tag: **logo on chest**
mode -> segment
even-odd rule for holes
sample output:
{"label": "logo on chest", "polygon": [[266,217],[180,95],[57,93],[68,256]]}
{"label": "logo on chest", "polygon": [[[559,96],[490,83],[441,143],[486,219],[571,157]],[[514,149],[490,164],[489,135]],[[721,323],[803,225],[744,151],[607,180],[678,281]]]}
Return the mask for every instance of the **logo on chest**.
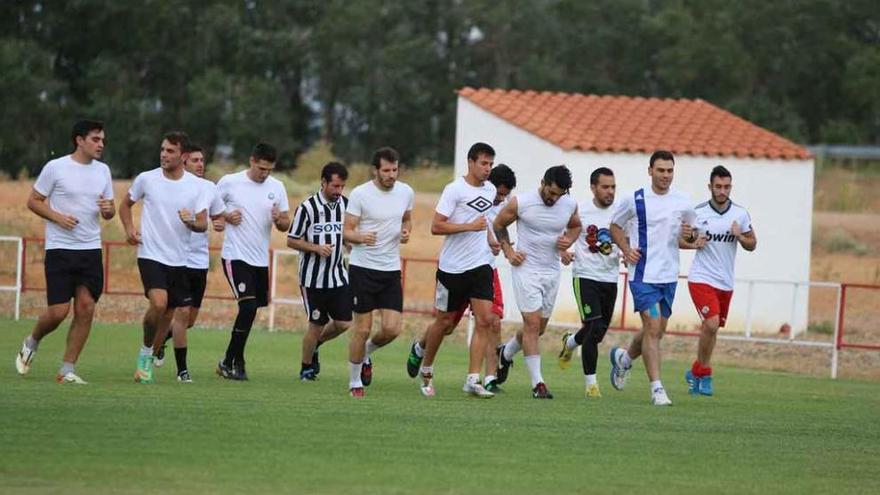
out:
{"label": "logo on chest", "polygon": [[341,234],[343,230],[343,224],[340,222],[324,222],[322,223],[316,223],[312,225],[311,230],[312,234],[318,235],[323,234]]}
{"label": "logo on chest", "polygon": [[493,203],[487,199],[483,197],[478,196],[466,204],[471,208],[481,213],[486,211],[490,209],[493,205]]}

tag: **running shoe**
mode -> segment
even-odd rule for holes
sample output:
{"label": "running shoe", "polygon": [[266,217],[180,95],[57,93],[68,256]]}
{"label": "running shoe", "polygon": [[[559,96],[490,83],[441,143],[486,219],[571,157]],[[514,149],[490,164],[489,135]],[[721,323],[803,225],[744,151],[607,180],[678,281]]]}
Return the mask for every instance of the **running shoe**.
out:
{"label": "running shoe", "polygon": [[598,384],[591,384],[586,387],[585,396],[586,398],[591,399],[601,398],[601,393]]}
{"label": "running shoe", "polygon": [[534,387],[532,391],[532,397],[536,399],[553,399],[553,395],[547,388],[545,384],[541,382]]}
{"label": "running shoe", "polygon": [[495,375],[496,375],[496,381],[499,385],[504,383],[508,377],[509,371],[513,364],[513,362],[508,360],[504,357],[504,344],[500,344],[496,349],[497,360],[498,364]]}
{"label": "running shoe", "polygon": [[150,384],[154,383],[153,368],[154,360],[154,356],[139,356],[137,367],[134,377],[134,382],[142,384]]}
{"label": "running shoe", "polygon": [[471,383],[466,381],[463,387],[463,391],[467,393],[476,397],[483,398],[492,398],[495,394],[487,390],[483,385],[478,382]]}
{"label": "running shoe", "polygon": [[435,395],[435,391],[433,383],[433,373],[421,373],[420,376],[422,382],[420,385],[420,390],[423,396],[428,397],[432,397]]}
{"label": "running shoe", "polygon": [[23,375],[29,373],[30,365],[37,350],[31,350],[24,342],[15,360],[15,364],[18,374]]}
{"label": "running shoe", "polygon": [[618,347],[613,347],[611,350],[609,355],[611,363],[610,379],[612,386],[617,390],[623,390],[630,372],[630,368],[626,368],[621,364],[619,362],[618,355],[621,353],[626,351]]}
{"label": "running shoe", "polygon": [[56,375],[56,382],[60,384],[67,384],[86,385],[88,383],[71,371],[63,375],[60,374]]}
{"label": "running shoe", "polygon": [[671,406],[672,402],[669,398],[663,387],[658,387],[652,391],[651,401],[652,405],[659,406]]}
{"label": "running shoe", "polygon": [[179,372],[177,376],[177,381],[180,383],[193,383],[193,381],[190,374],[188,370],[184,370],[180,372]]}
{"label": "running shoe", "polygon": [[155,357],[154,364],[155,367],[162,367],[164,364],[166,345],[163,343]]}
{"label": "running shoe", "polygon": [[711,374],[700,378],[699,377],[698,387],[698,391],[700,395],[709,396],[713,396],[713,383]]}
{"label": "running shoe", "polygon": [[362,384],[366,387],[370,385],[372,381],[373,372],[371,359],[367,358],[362,362],[361,378]]}
{"label": "running shoe", "polygon": [[560,368],[564,370],[570,366],[573,353],[574,349],[569,349],[567,346],[567,342],[572,333],[568,332],[562,336],[562,348],[558,356],[558,363]]}
{"label": "running shoe", "polygon": [[407,373],[411,378],[415,378],[418,374],[423,358],[417,355],[415,349],[416,343],[414,342],[412,343],[406,365]]}
{"label": "running shoe", "polygon": [[362,387],[355,387],[350,389],[350,396],[354,398],[361,398],[365,397],[365,389]]}
{"label": "running shoe", "polygon": [[696,395],[699,393],[700,379],[694,375],[690,369],[685,372],[684,376],[688,386],[688,391],[690,395]]}

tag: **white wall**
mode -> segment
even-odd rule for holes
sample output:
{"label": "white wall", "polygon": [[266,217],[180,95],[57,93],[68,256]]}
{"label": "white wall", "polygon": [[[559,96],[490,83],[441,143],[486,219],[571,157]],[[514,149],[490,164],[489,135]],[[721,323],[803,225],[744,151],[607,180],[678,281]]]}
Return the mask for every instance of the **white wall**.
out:
{"label": "white wall", "polygon": [[[806,281],[810,279],[810,252],[812,228],[813,160],[776,160],[680,155],[676,157],[676,173],[673,186],[689,195],[695,204],[709,199],[708,178],[712,167],[719,164],[726,166],[733,175],[732,199],[749,210],[758,240],[758,248],[753,254],[740,249],[737,259],[736,275],[738,279],[763,280]],[[572,195],[580,201],[591,198],[588,175],[598,166],[607,166],[615,172],[619,196],[650,184],[647,173],[649,154],[568,152],[481,109],[465,98],[458,99],[455,166],[456,176],[466,173],[466,155],[471,143],[485,141],[496,149],[496,163],[506,163],[516,172],[518,184],[515,192],[538,187],[545,168],[564,163],[572,170],[574,181]],[[795,286],[754,283],[751,296],[747,283],[737,283],[728,326],[732,330],[742,329],[745,322],[748,299],[752,300],[753,331],[777,331],[782,323],[790,323],[797,331],[807,325],[808,293],[805,287],[796,291]],[[689,329],[699,322],[683,280],[677,293],[675,313],[669,326]],[[569,281],[563,280],[554,320],[577,322],[577,313]],[[506,279],[505,288],[508,316],[515,319],[518,315],[513,294]],[[681,254],[681,273],[686,274],[693,256],[692,251]],[[628,324],[636,320],[635,314],[627,315]]]}

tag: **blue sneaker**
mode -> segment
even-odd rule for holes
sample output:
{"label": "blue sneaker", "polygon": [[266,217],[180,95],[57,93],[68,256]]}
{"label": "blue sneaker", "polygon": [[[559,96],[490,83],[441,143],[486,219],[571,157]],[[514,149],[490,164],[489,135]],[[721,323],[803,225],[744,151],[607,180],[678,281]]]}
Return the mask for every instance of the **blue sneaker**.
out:
{"label": "blue sneaker", "polygon": [[699,393],[699,389],[701,380],[695,376],[693,374],[691,370],[687,370],[684,375],[686,381],[688,385],[688,391],[690,395],[696,395]]}
{"label": "blue sneaker", "polygon": [[709,396],[713,396],[713,389],[712,376],[708,375],[703,377],[698,380],[698,391],[700,395]]}
{"label": "blue sneaker", "polygon": [[617,390],[622,390],[626,383],[630,369],[628,368],[624,368],[618,361],[617,356],[618,350],[622,350],[618,347],[613,347],[610,351],[609,355],[611,363],[610,380],[613,387]]}

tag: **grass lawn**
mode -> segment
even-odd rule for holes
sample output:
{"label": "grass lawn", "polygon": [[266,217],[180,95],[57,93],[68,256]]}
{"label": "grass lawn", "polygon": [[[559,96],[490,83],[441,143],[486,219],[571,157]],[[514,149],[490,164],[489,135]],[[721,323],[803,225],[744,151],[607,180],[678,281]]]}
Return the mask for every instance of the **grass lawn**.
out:
{"label": "grass lawn", "polygon": [[596,402],[584,399],[579,363],[564,372],[556,367],[556,340],[545,342],[544,374],[556,400],[531,400],[524,364],[519,356],[503,394],[489,401],[466,397],[460,390],[466,365],[466,349],[454,343],[442,348],[436,366],[437,397],[424,399],[403,369],[409,342],[403,338],[374,356],[375,379],[363,401],[347,397],[347,336],[323,346],[321,380],[315,383],[298,382],[300,334],[254,332],[248,346],[249,383],[226,382],[212,374],[228,339],[226,331],[200,330],[191,333],[189,362],[196,383],[182,386],[174,381],[173,353],[159,372],[159,384],[145,386],[132,383],[140,332],[136,325],[97,325],[77,369],[89,386],[58,386],[53,379],[61,355],[66,326],[44,340],[28,377],[16,375],[12,360],[32,322],[1,321],[0,342],[0,493],[15,493],[358,493],[647,493],[880,493],[880,383],[841,381],[732,368],[717,369],[714,398],[689,398],[682,376],[686,365],[672,361],[665,366],[666,386],[675,405],[669,408],[650,407],[644,368],[638,362],[626,391],[614,392],[607,380],[608,364],[604,348],[599,369],[604,397]]}

